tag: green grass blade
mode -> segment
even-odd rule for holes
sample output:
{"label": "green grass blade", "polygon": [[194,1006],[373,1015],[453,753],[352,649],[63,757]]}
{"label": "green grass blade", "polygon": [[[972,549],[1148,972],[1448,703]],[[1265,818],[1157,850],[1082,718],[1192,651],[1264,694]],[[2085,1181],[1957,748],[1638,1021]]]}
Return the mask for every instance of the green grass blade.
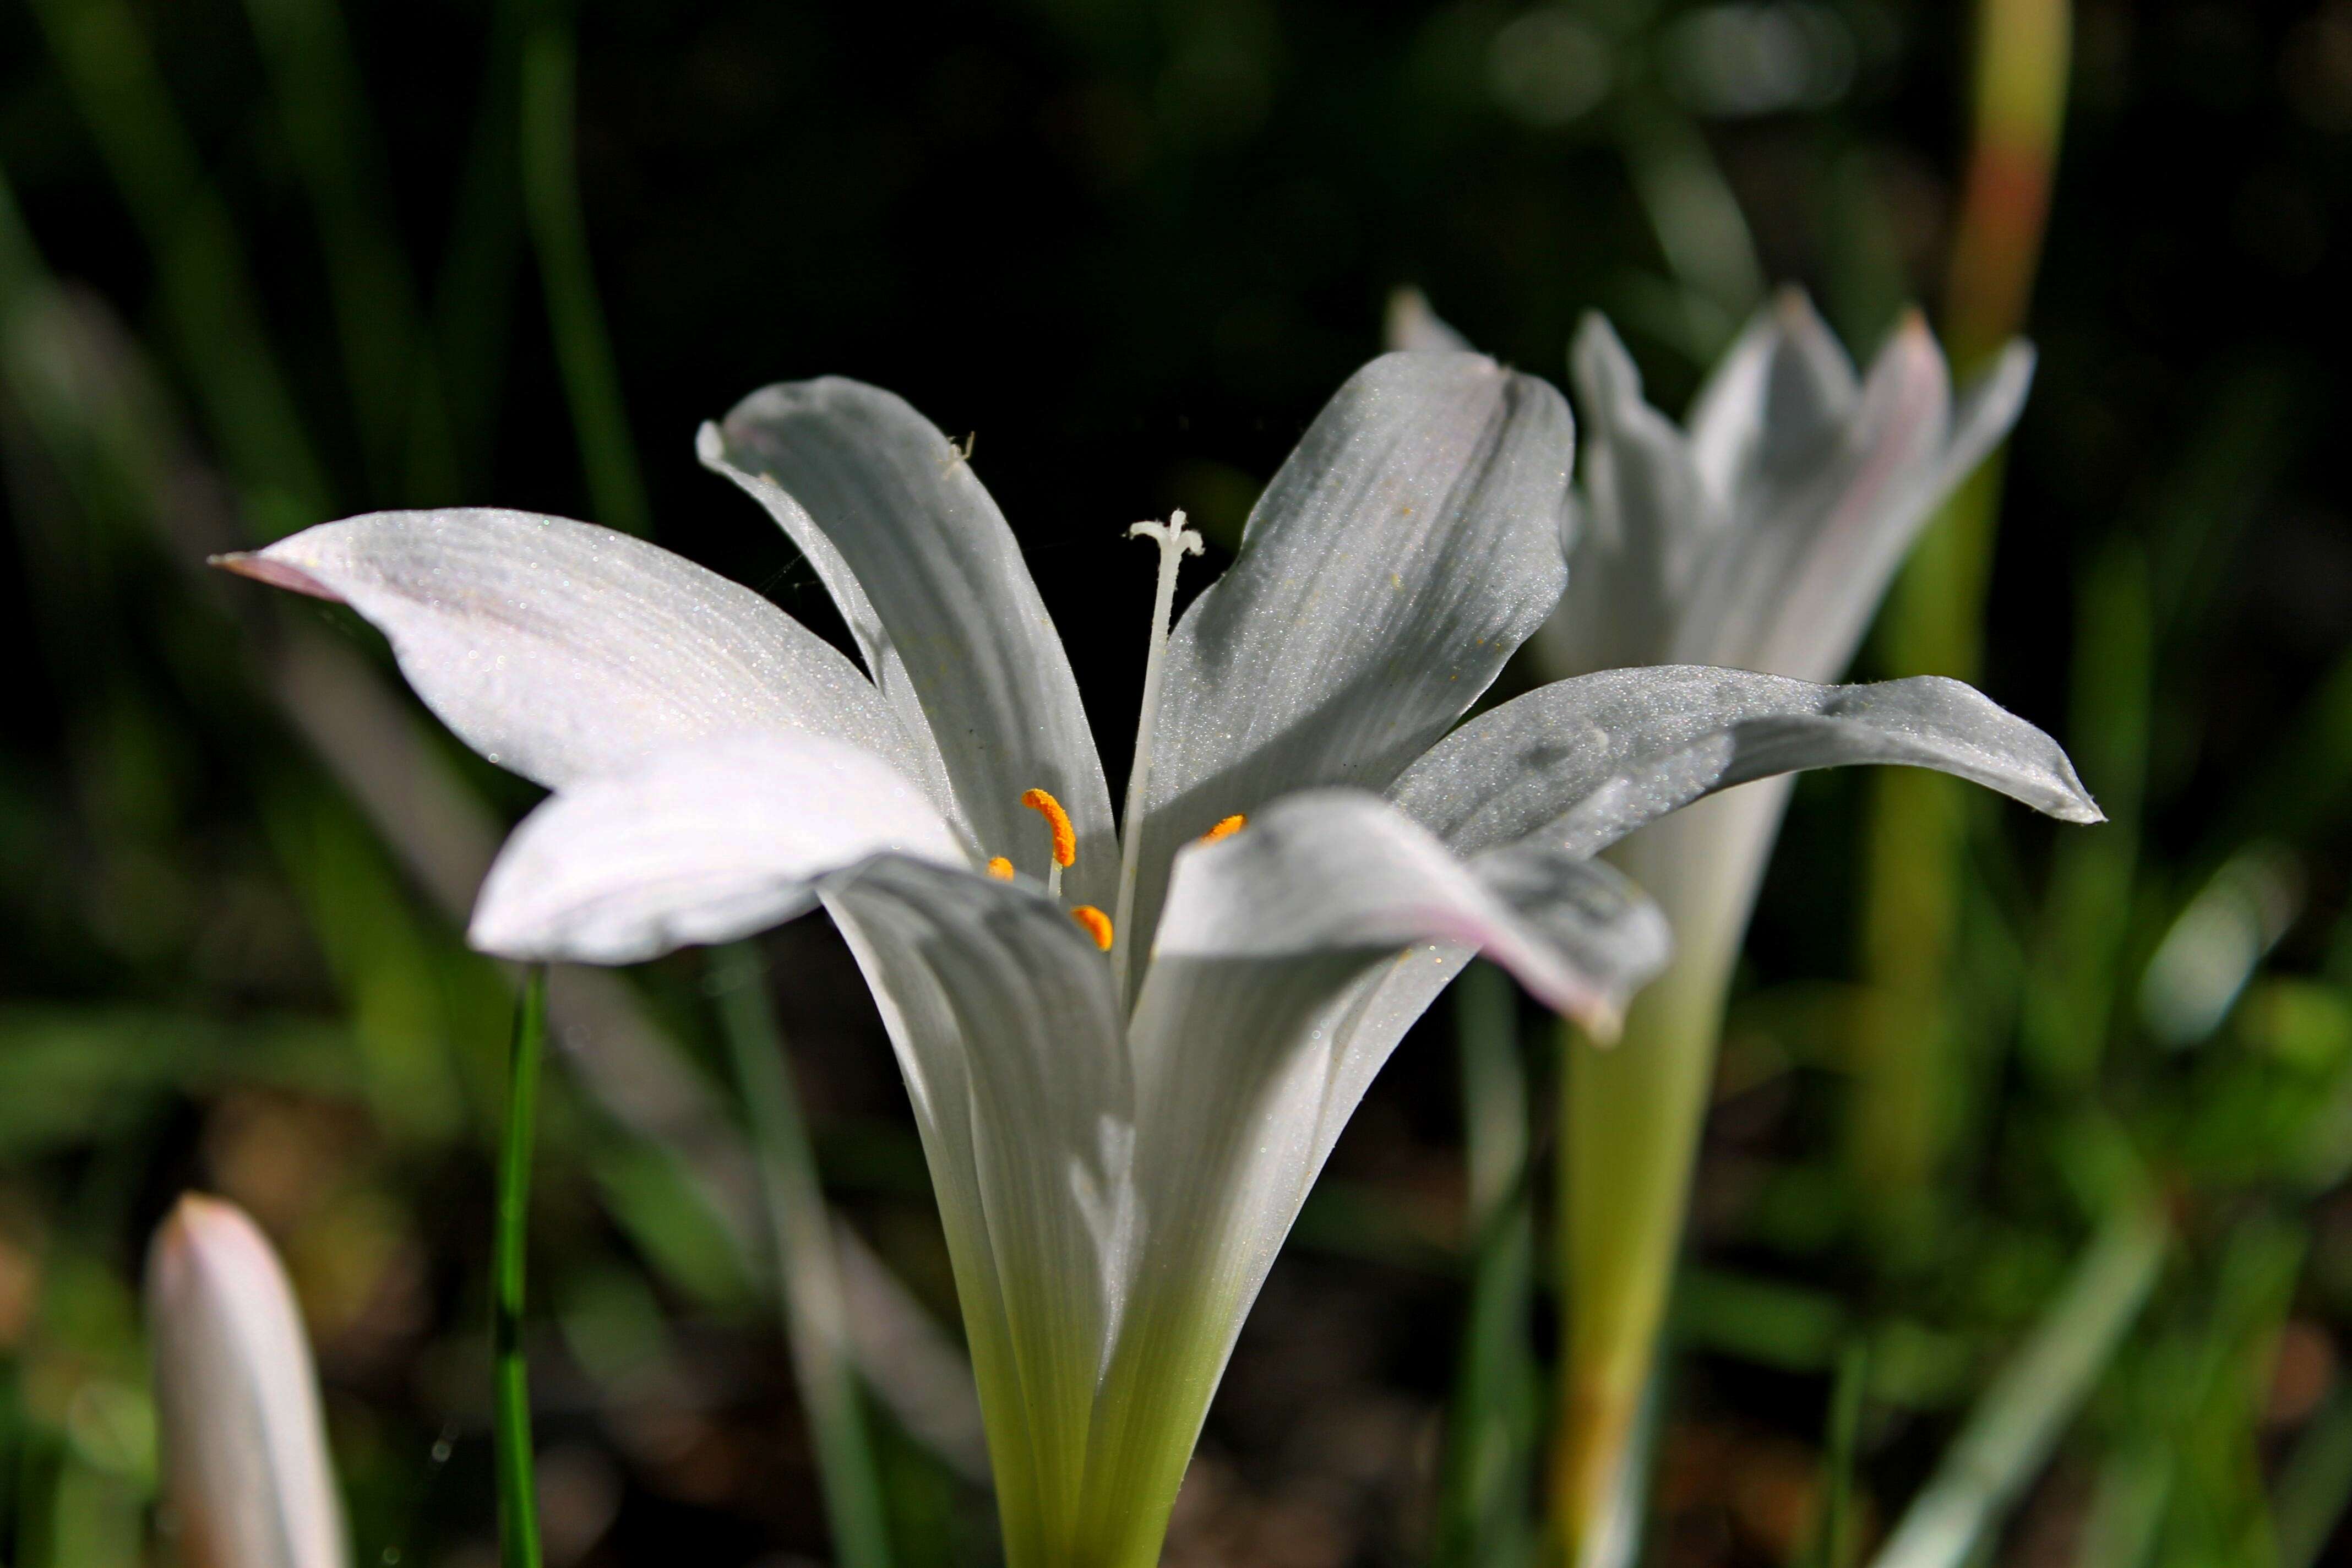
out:
{"label": "green grass blade", "polygon": [[763,967],[756,949],[740,942],[720,951],[716,976],[724,1031],[749,1113],[771,1226],[780,1304],[817,1458],[836,1556],[843,1568],[888,1568],[890,1555],[886,1509],[849,1345],[846,1310],[834,1240],[804,1122],[785,1062],[784,1047],[767,994]]}
{"label": "green grass blade", "polygon": [[366,128],[364,91],[348,31],[333,0],[247,0],[247,9],[268,69],[289,153],[317,216],[343,367],[373,493],[386,503],[449,499],[456,486],[448,425],[429,337],[423,331],[415,282],[386,218],[391,206],[376,172],[380,161]]}
{"label": "green grass blade", "polygon": [[509,1098],[499,1155],[494,1259],[495,1443],[502,1565],[506,1568],[540,1568],[541,1552],[527,1362],[520,1341],[525,1298],[526,1237],[540,1070],[545,1038],[546,972],[535,966],[528,977],[518,1005],[509,1067]]}
{"label": "green grass blade", "polygon": [[574,44],[567,24],[550,20],[535,25],[524,42],[521,64],[520,129],[523,196],[562,375],[596,521],[642,535],[650,530],[649,508],[620,389],[618,372],[593,279],[576,166],[576,78]]}
{"label": "green grass blade", "polygon": [[1874,1561],[1877,1568],[1958,1568],[1990,1533],[2040,1469],[2061,1433],[2106,1366],[2155,1282],[2169,1240],[2167,1225],[2152,1201],[2127,1202],[2107,1221],[2032,1332],[1972,1410],[1961,1431]]}
{"label": "green grass blade", "polygon": [[1475,1249],[1441,1464],[1435,1559],[1442,1568],[1504,1568],[1528,1561],[1538,1538],[1531,1508],[1543,1394],[1531,1336],[1536,1288],[1534,1217],[1528,1173],[1528,1091],[1517,1026],[1516,988],[1501,971],[1479,963],[1454,984],[1469,1177],[1469,1229]]}
{"label": "green grass blade", "polygon": [[263,316],[232,216],[199,166],[188,132],[175,115],[146,38],[124,0],[36,0],[32,7],[62,68],[64,80],[153,258],[165,318],[215,439],[267,531],[280,531],[329,515],[332,496],[281,373],[268,346]]}
{"label": "green grass blade", "polygon": [[2273,1525],[2279,1568],[2313,1568],[2352,1501],[2352,1393],[2340,1388],[2304,1433],[2289,1455],[2273,1489]]}
{"label": "green grass blade", "polygon": [[1857,1338],[1850,1342],[1840,1357],[1830,1405],[1825,1458],[1826,1483],[1815,1562],[1818,1568],[1842,1568],[1852,1557],[1853,1480],[1864,1399],[1867,1388],[1869,1359],[1866,1341]]}

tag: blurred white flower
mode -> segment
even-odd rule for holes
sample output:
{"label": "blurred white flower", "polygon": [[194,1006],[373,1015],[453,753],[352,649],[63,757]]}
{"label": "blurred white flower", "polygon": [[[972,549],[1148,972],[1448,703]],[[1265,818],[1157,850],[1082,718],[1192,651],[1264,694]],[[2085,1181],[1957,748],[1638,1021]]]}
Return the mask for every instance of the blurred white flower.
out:
{"label": "blurred white flower", "polygon": [[982,1396],[1010,1563],[1148,1564],[1241,1321],[1344,1122],[1405,1029],[1477,949],[1501,962],[1549,1004],[1601,1031],[1667,950],[1657,913],[1592,855],[1642,822],[1748,777],[1827,763],[1897,759],[1958,770],[2064,816],[2094,809],[2048,738],[1950,681],[1843,690],[1716,669],[1627,670],[1549,687],[1455,726],[1559,597],[1571,424],[1556,391],[1471,353],[1389,355],[1339,392],[1258,502],[1234,564],[1171,626],[1177,565],[1201,546],[1181,520],[1137,526],[1160,547],[1160,573],[1122,840],[1066,655],[1001,516],[961,449],[896,396],[839,379],[766,388],[701,434],[702,458],[763,503],[826,584],[864,658],[864,671],[760,597],[633,538],[577,523],[493,510],[382,514],[317,527],[226,565],[351,606],[384,629],[412,685],[468,744],[556,791],[515,833],[483,887],[471,939],[505,956],[617,963],[760,930],[821,902],[846,936],[890,1031],[937,1187]]}
{"label": "blurred white flower", "polygon": [[160,1424],[163,1492],[176,1526],[178,1560],[193,1568],[348,1568],[348,1543],[309,1344],[288,1279],[267,1239],[241,1209],[219,1198],[184,1195],[153,1237],[147,1266],[146,1296]]}

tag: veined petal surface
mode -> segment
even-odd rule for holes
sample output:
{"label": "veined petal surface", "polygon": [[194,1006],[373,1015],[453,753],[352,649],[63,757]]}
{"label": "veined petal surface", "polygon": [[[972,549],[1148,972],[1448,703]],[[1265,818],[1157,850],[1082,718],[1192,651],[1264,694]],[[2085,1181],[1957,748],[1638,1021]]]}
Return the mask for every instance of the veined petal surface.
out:
{"label": "veined petal surface", "polygon": [[1722,517],[1681,430],[1643,399],[1638,369],[1605,321],[1597,314],[1587,316],[1571,348],[1570,369],[1584,418],[1580,489],[1568,586],[1559,609],[1542,630],[1539,649],[1549,663],[1562,669],[1587,669],[1633,662],[1664,648],[1673,637],[1677,599],[1717,531]]}
{"label": "veined petal surface", "polygon": [[1173,632],[1143,815],[1134,952],[1146,951],[1174,850],[1223,818],[1295,789],[1338,784],[1379,790],[1460,718],[1558,601],[1566,576],[1560,541],[1574,436],[1566,403],[1552,387],[1472,353],[1422,353],[1388,354],[1357,372],[1324,409],[1256,504],[1234,565],[1189,608]]}
{"label": "veined petal surface", "polygon": [[1964,406],[1966,424],[1955,426],[1949,373],[1930,332],[1916,313],[1907,316],[1875,360],[1846,420],[1825,433],[1779,444],[1762,438],[1734,480],[1730,521],[1685,595],[1675,638],[1664,657],[1676,662],[1735,664],[1811,680],[1829,679],[1844,667],[1915,536],[1944,498],[2006,430],[2021,406],[2031,369],[2031,352],[2013,344]]}
{"label": "veined petal surface", "polygon": [[514,959],[618,964],[639,962],[687,944],[721,942],[753,933],[814,907],[815,879],[877,853],[893,850],[959,866],[969,864],[962,845],[918,785],[869,752],[815,736],[754,731],[658,752],[635,767],[560,791],[533,811],[508,840],[484,882],[467,933],[476,949]]}
{"label": "veined petal surface", "polygon": [[1539,837],[1548,846],[1590,856],[1638,826],[1708,794],[1759,778],[1813,767],[1876,763],[1927,766],[1973,780],[2065,821],[2102,820],[2062,749],[2044,733],[1958,681],[1927,676],[1869,685],[1823,686],[1768,675],[1708,667],[1663,666],[1609,671],[1551,684],[1496,707],[1443,742],[1399,781],[1391,798],[1458,853],[1469,854]]}
{"label": "veined petal surface", "polygon": [[[1611,868],[1560,856],[1523,856],[1467,867],[1395,811],[1362,791],[1322,789],[1280,799],[1234,837],[1182,854],[1130,1027],[1139,1107],[1135,1183],[1146,1227],[1125,1325],[1107,1378],[1092,1458],[1085,1561],[1132,1561],[1137,1542],[1154,1542],[1234,1340],[1338,1132],[1406,1026],[1459,966],[1459,952],[1428,946],[1433,938],[1485,948],[1556,1004],[1600,1018],[1665,960],[1668,938],[1658,912]],[[1360,1015],[1391,1026],[1375,1049],[1372,1030],[1352,1028]]]}
{"label": "veined petal surface", "polygon": [[[1641,900],[1610,874],[1532,852],[1475,869],[1403,812],[1362,790],[1318,790],[1286,797],[1259,815],[1243,833],[1180,854],[1154,948],[1153,960],[1283,959],[1350,951],[1376,958],[1425,942],[1473,946],[1507,969],[1554,1010],[1591,1022],[1612,1017],[1628,992],[1664,960],[1664,942],[1643,961],[1618,964],[1612,951],[1585,942],[1586,931],[1638,918]],[[1146,1083],[1152,1081],[1139,1005],[1138,1060]]]}
{"label": "veined petal surface", "polygon": [[807,557],[842,612],[882,692],[908,732],[922,739],[984,854],[1037,865],[1038,822],[1018,805],[1024,790],[1045,788],[1066,807],[1077,836],[1077,858],[1066,881],[1076,901],[1111,905],[1118,859],[1107,787],[1068,658],[1001,511],[972,471],[966,453],[898,396],[853,380],[827,378],[772,385],[750,395],[698,438],[701,459],[759,500]]}
{"label": "veined petal surface", "polygon": [[914,748],[873,687],[845,657],[753,592],[626,533],[571,521],[490,508],[375,513],[313,527],[222,564],[277,585],[348,605],[385,634],[403,671],[424,701],[466,742],[495,763],[557,789],[625,767],[651,752],[706,737],[759,729],[823,735],[872,751],[913,777],[922,777]]}
{"label": "veined petal surface", "polygon": [[163,1490],[178,1519],[182,1556],[191,1563],[253,1568],[348,1568],[349,1550],[310,1348],[289,1285],[270,1245],[241,1210],[221,1200],[192,1194],[183,1198],[155,1236],[147,1264],[147,1315],[153,1342]]}
{"label": "veined petal surface", "polygon": [[825,880],[821,891],[877,998],[912,1100],[938,1196],[982,1399],[1009,1556],[1016,1564],[1080,1562],[1066,1535],[1078,1513],[1097,1383],[1121,1322],[1139,1215],[1130,1178],[1137,1103],[1108,961],[1058,904],[1034,889],[899,857],[883,857]]}

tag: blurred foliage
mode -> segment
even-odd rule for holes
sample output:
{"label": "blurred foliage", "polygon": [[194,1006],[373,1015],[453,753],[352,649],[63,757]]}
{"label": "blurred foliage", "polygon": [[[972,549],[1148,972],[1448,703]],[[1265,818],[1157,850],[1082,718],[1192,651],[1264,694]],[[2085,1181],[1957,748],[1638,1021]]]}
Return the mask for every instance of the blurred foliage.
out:
{"label": "blurred foliage", "polygon": [[[1873,0],[1556,0],[1555,4],[1045,0],[940,7],[0,0],[0,462],[14,560],[0,576],[0,654],[14,671],[0,778],[0,1552],[26,1568],[148,1561],[153,1452],[135,1287],[145,1232],[184,1185],[236,1196],[283,1247],[318,1342],[362,1564],[489,1562],[488,1200],[510,978],[464,952],[456,923],[496,826],[529,796],[431,731],[355,620],[203,580],[202,553],[341,512],[466,500],[634,525],[835,626],[782,540],[691,461],[693,426],[766,380],[841,371],[898,389],[976,448],[1074,645],[1114,776],[1139,672],[1149,576],[1118,542],[1127,521],[1183,504],[1225,538],[1321,397],[1373,349],[1385,292],[1412,280],[1475,341],[1551,374],[1579,311],[1608,310],[1671,406],[1769,280],[1800,279],[1860,349],[1911,299],[1941,307],[1962,147],[1967,9]],[[1982,641],[1987,689],[2067,740],[2113,826],[2059,837],[2013,813],[1979,813],[1954,872],[1953,1049],[1919,1058],[1937,1128],[1933,1209],[1890,1239],[1849,1163],[1859,783],[1808,780],[1767,890],[1729,1031],[1656,1431],[1657,1562],[1835,1562],[1881,1542],[1958,1435],[2014,1415],[2000,1375],[2067,1339],[2118,1206],[2156,1193],[2170,1239],[2145,1309],[2080,1369],[2096,1385],[1992,1549],[2017,1563],[2310,1564],[2348,1548],[2352,1322],[2352,500],[2332,441],[2345,421],[2352,5],[2103,0],[2077,7],[2070,113],[2032,323],[2042,372],[2011,454]],[[1458,1063],[1441,1009],[1359,1117],[1246,1331],[1178,1516],[1171,1562],[1524,1562],[1537,1419],[1520,1385],[1549,1349],[1530,1211],[1551,1130],[1509,1121],[1550,1068],[1513,1056],[1507,1007],[1468,994]],[[689,953],[616,985],[560,986],[531,1242],[541,1494],[551,1563],[828,1555],[814,1447],[799,1414],[708,965]],[[765,944],[861,1330],[876,1474],[901,1562],[986,1562],[993,1547],[952,1344],[952,1291],[894,1071],[844,952],[812,921]]]}

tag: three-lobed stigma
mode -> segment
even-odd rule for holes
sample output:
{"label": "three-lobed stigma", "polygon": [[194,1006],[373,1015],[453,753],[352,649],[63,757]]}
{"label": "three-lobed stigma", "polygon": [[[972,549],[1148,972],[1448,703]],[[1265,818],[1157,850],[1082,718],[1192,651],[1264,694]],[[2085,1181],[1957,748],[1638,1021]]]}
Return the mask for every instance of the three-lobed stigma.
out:
{"label": "three-lobed stigma", "polygon": [[1234,814],[1221,820],[1201,836],[1199,842],[1204,845],[1216,843],[1234,835],[1247,826],[1247,817],[1245,814]]}

